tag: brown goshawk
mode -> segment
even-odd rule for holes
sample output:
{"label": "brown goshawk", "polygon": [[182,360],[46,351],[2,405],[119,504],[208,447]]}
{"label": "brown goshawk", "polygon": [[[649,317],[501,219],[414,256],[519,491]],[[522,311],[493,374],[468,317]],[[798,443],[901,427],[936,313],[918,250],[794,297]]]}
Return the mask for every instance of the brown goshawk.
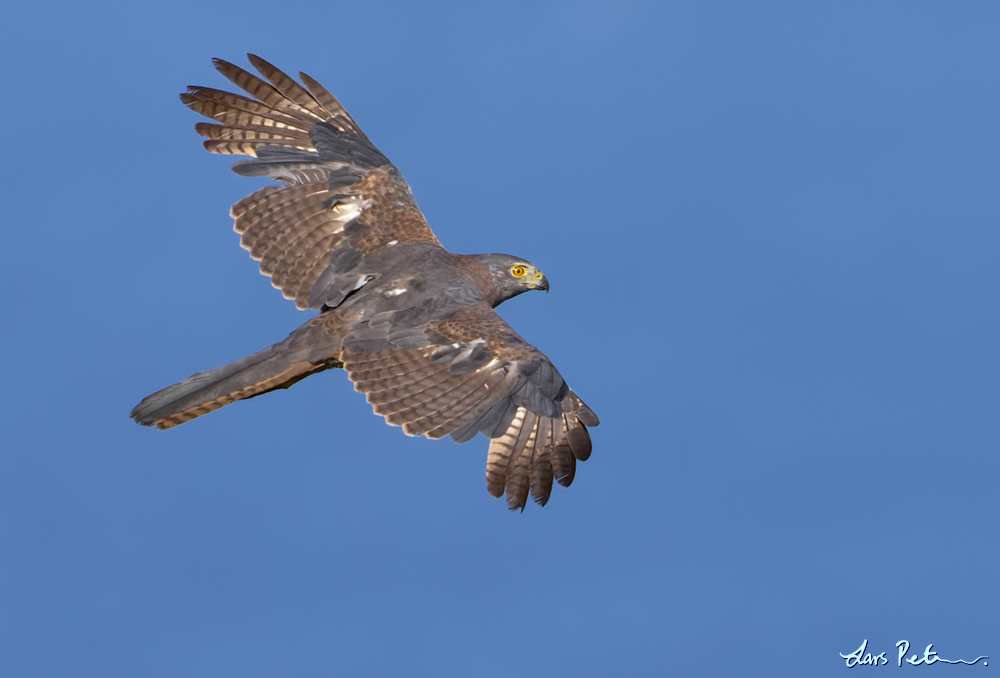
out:
{"label": "brown goshawk", "polygon": [[258,57],[248,56],[263,79],[225,61],[215,60],[216,68],[249,96],[203,87],[189,87],[181,102],[214,121],[195,125],[209,152],[251,156],[232,165],[237,175],[270,177],[283,185],[264,187],[231,207],[241,242],[276,287],[299,307],[320,312],[283,341],[223,367],[198,374],[145,398],[130,414],[140,424],[168,429],[228,404],[290,386],[307,376],[333,368],[344,368],[357,390],[365,394],[374,411],[409,434],[466,442],[480,432],[490,439],[486,472],[488,491],[496,498],[505,495],[510,509],[523,509],[529,496],[544,506],[555,481],[567,487],[574,478],[576,462],[588,459],[592,447],[587,427],[599,425],[598,418],[569,387],[547,357],[520,337],[494,310],[497,305],[527,290],[548,290],[548,281],[534,265],[520,258],[501,254],[459,255],[445,251],[431,231],[401,174],[373,145],[337,100],[314,80],[300,73],[301,84]]}

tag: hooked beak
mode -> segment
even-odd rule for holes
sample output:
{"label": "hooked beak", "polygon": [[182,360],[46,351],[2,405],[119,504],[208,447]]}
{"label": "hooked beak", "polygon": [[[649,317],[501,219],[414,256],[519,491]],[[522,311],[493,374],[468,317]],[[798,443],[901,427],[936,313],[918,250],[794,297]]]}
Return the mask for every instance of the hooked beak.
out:
{"label": "hooked beak", "polygon": [[549,289],[549,283],[546,277],[540,272],[538,272],[538,277],[534,284],[534,288],[539,290],[548,291]]}

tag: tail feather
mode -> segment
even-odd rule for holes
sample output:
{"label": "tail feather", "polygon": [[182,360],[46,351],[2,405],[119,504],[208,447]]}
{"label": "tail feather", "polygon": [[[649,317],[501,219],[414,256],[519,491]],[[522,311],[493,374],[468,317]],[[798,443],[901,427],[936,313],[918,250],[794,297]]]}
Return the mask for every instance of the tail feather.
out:
{"label": "tail feather", "polygon": [[[322,328],[312,322],[294,332],[286,340],[222,367],[196,374],[175,385],[170,386],[143,399],[131,412],[131,418],[142,425],[166,429],[183,423],[236,401],[250,398],[278,389],[287,388],[306,377],[325,370],[343,366],[336,358],[340,344],[324,333],[314,331]],[[315,339],[319,333],[324,340],[320,346],[308,339]]]}

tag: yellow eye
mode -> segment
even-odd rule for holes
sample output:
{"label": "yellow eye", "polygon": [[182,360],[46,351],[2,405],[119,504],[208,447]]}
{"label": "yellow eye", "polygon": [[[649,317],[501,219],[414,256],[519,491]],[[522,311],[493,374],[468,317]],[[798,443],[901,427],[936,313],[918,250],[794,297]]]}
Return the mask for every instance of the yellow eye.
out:
{"label": "yellow eye", "polygon": [[511,274],[516,278],[521,278],[525,276],[527,272],[527,268],[522,265],[514,265],[510,270]]}

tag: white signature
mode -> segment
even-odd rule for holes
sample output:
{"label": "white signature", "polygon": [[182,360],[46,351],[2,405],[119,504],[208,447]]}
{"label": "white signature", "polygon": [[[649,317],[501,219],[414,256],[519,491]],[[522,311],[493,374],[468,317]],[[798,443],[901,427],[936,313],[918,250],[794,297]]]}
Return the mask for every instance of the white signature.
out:
{"label": "white signature", "polygon": [[[945,659],[932,650],[933,644],[927,645],[922,656],[914,654],[906,659],[906,655],[910,647],[910,643],[905,640],[901,640],[895,644],[898,651],[897,666],[901,667],[903,662],[916,666],[923,664],[929,665],[940,662],[951,664],[959,664],[974,665],[983,660],[983,665],[988,666],[987,656],[981,656],[972,661],[960,659],[956,660]],[[879,666],[889,664],[885,652],[875,654],[867,651],[868,640],[866,638],[859,648],[850,654],[839,654],[845,661],[848,668],[860,665]]]}

